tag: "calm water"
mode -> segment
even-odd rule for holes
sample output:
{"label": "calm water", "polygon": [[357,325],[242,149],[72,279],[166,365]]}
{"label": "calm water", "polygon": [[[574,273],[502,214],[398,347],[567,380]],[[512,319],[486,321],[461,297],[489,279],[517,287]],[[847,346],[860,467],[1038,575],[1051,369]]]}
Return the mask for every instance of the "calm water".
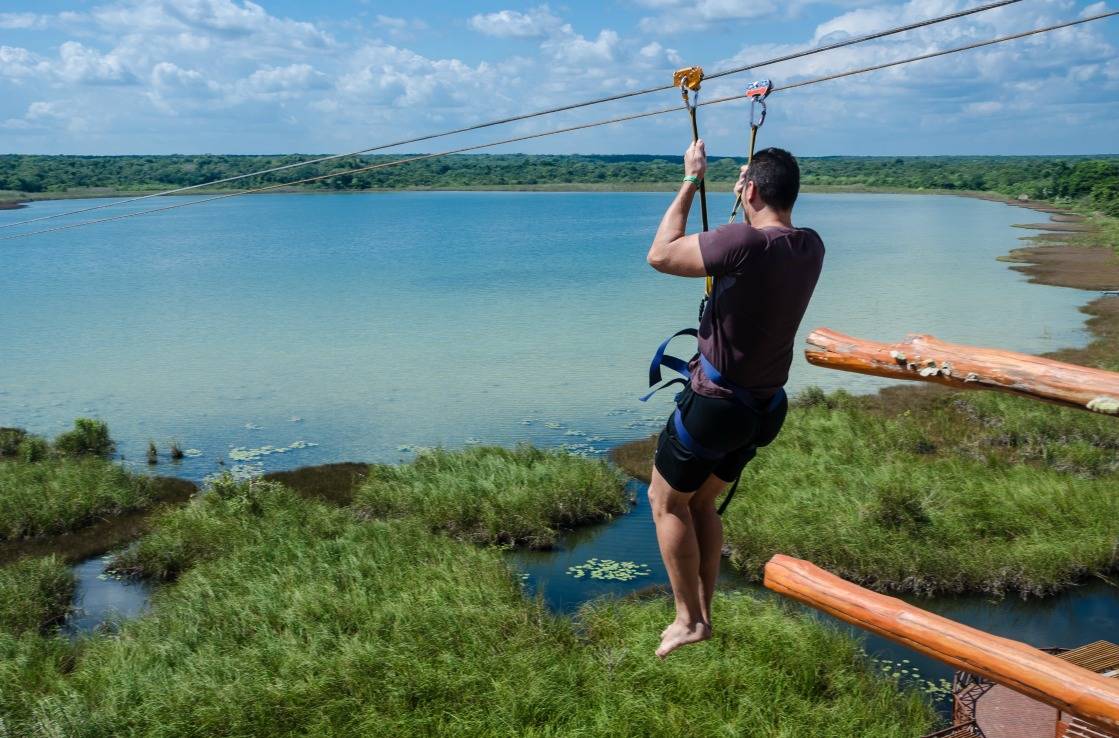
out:
{"label": "calm water", "polygon": [[[0,244],[0,422],[53,436],[78,415],[107,419],[129,464],[141,460],[149,438],[164,448],[174,439],[193,456],[159,471],[199,479],[219,469],[218,462],[250,472],[341,460],[394,461],[422,446],[526,441],[596,452],[659,428],[670,399],[639,405],[648,354],[663,336],[693,321],[702,283],[658,275],[644,264],[645,250],[669,196],[656,193],[405,193],[256,196]],[[1031,217],[1020,209],[963,198],[892,195],[805,195],[798,207],[798,222],[817,228],[829,247],[824,273],[803,331],[821,325],[868,337],[892,339],[917,329],[948,338],[1034,352],[1083,343],[1082,292],[1032,285],[994,259],[1015,246],[1020,232],[1008,226]],[[811,368],[797,355],[790,390],[812,384],[863,391],[880,386],[876,380]],[[82,201],[59,201],[0,213],[0,223],[80,207]],[[730,212],[730,197],[716,195],[711,212]]]}

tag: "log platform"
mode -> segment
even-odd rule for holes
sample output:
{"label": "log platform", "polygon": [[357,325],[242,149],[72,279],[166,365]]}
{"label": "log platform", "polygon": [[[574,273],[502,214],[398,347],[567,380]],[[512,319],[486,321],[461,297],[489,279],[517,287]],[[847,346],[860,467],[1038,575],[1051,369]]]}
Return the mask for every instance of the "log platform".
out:
{"label": "log platform", "polygon": [[811,332],[807,340],[806,358],[812,365],[895,379],[922,381],[958,388],[995,390],[1119,417],[1119,373],[1076,365],[1020,353],[949,343],[928,335],[912,334],[901,342],[887,343],[858,339],[823,327]]}
{"label": "log platform", "polygon": [[[1081,735],[1119,738],[1119,680],[1020,642],[990,634],[852,584],[808,562],[778,554],[766,564],[764,584],[768,588],[849,623],[889,639],[952,666],[971,677],[970,682],[988,687],[973,703],[978,709],[965,719],[975,721],[984,734],[991,728],[990,738],[1042,738]],[[1004,687],[988,705],[986,697],[992,696],[992,684]]]}

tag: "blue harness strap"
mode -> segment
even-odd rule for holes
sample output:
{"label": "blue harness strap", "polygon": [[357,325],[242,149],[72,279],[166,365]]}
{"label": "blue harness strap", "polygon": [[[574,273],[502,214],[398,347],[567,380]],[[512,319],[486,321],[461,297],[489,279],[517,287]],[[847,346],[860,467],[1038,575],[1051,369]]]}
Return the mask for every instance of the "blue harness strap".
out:
{"label": "blue harness strap", "polygon": [[[649,371],[649,386],[655,388],[639,399],[644,402],[657,392],[673,384],[686,384],[691,378],[689,363],[677,357],[666,354],[669,342],[682,335],[698,336],[697,329],[685,328],[670,336],[659,345],[653,357]],[[696,353],[704,373],[712,383],[732,392],[737,402],[758,412],[771,412],[778,408],[786,397],[784,388],[779,389],[763,408],[750,391],[729,381],[702,353]],[[695,439],[684,424],[680,408],[676,406],[672,418],[677,437],[686,448],[698,457],[708,460],[718,460],[726,454],[709,449]],[[739,481],[737,477],[718,509],[718,515],[722,515],[737,491]],[[667,367],[681,375],[662,383],[661,366]]]}
{"label": "blue harness strap", "polygon": [[[667,348],[670,342],[677,337],[685,335],[697,337],[698,333],[697,329],[691,328],[685,328],[671,335],[660,344],[655,352],[649,368],[649,387],[654,388],[639,399],[644,402],[661,390],[676,384],[684,384],[690,380],[689,362],[674,356],[666,354]],[[663,378],[661,370],[662,365],[678,373],[680,377],[671,379],[658,387]]]}

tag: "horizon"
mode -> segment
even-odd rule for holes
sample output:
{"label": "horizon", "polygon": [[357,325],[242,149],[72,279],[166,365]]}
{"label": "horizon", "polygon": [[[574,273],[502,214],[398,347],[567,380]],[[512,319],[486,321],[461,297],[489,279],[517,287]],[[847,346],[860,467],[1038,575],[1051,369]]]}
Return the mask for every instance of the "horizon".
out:
{"label": "horizon", "polygon": [[[829,154],[795,155],[797,159],[973,159],[991,158],[998,159],[1019,159],[1026,158],[1049,159],[1086,159],[1119,157],[1119,150],[1113,152],[1093,152],[1069,154],[1038,153],[1034,154],[969,154],[955,153],[910,155],[892,153],[859,155],[847,154]],[[257,158],[286,157],[317,157],[333,154],[328,152],[290,152],[238,153],[201,152],[197,153],[172,152],[168,153],[155,153],[141,152],[114,154],[75,154],[67,153],[53,154],[33,152],[25,153],[10,152],[0,153],[0,157],[109,158],[159,157],[163,158],[186,157],[226,157]],[[443,155],[439,158],[499,156],[504,157],[573,157],[604,158],[613,157],[628,158],[637,157],[657,159],[680,159],[681,153],[599,153],[577,152],[563,153],[510,151],[506,152],[468,152]],[[356,154],[352,156],[366,158],[390,158],[400,156],[424,155],[430,152],[414,151]],[[707,158],[714,160],[745,158],[743,153],[729,154],[710,153]]]}

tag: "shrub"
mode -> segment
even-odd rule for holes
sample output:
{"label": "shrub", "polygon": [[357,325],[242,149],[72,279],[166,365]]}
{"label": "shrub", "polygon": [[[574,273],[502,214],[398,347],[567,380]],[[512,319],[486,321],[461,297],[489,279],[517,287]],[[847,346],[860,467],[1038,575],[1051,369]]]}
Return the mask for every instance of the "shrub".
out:
{"label": "shrub", "polygon": [[27,435],[26,430],[19,428],[0,428],[0,458],[17,456],[19,447],[21,443]]}
{"label": "shrub", "polygon": [[115,444],[110,437],[108,426],[103,421],[87,418],[79,418],[74,421],[74,429],[58,436],[54,444],[57,451],[65,455],[76,456],[88,455],[104,458],[112,454],[115,449]]}
{"label": "shrub", "polygon": [[50,448],[46,440],[40,437],[29,435],[22,440],[19,445],[17,455],[18,459],[25,463],[33,463],[41,461],[47,458]]}

